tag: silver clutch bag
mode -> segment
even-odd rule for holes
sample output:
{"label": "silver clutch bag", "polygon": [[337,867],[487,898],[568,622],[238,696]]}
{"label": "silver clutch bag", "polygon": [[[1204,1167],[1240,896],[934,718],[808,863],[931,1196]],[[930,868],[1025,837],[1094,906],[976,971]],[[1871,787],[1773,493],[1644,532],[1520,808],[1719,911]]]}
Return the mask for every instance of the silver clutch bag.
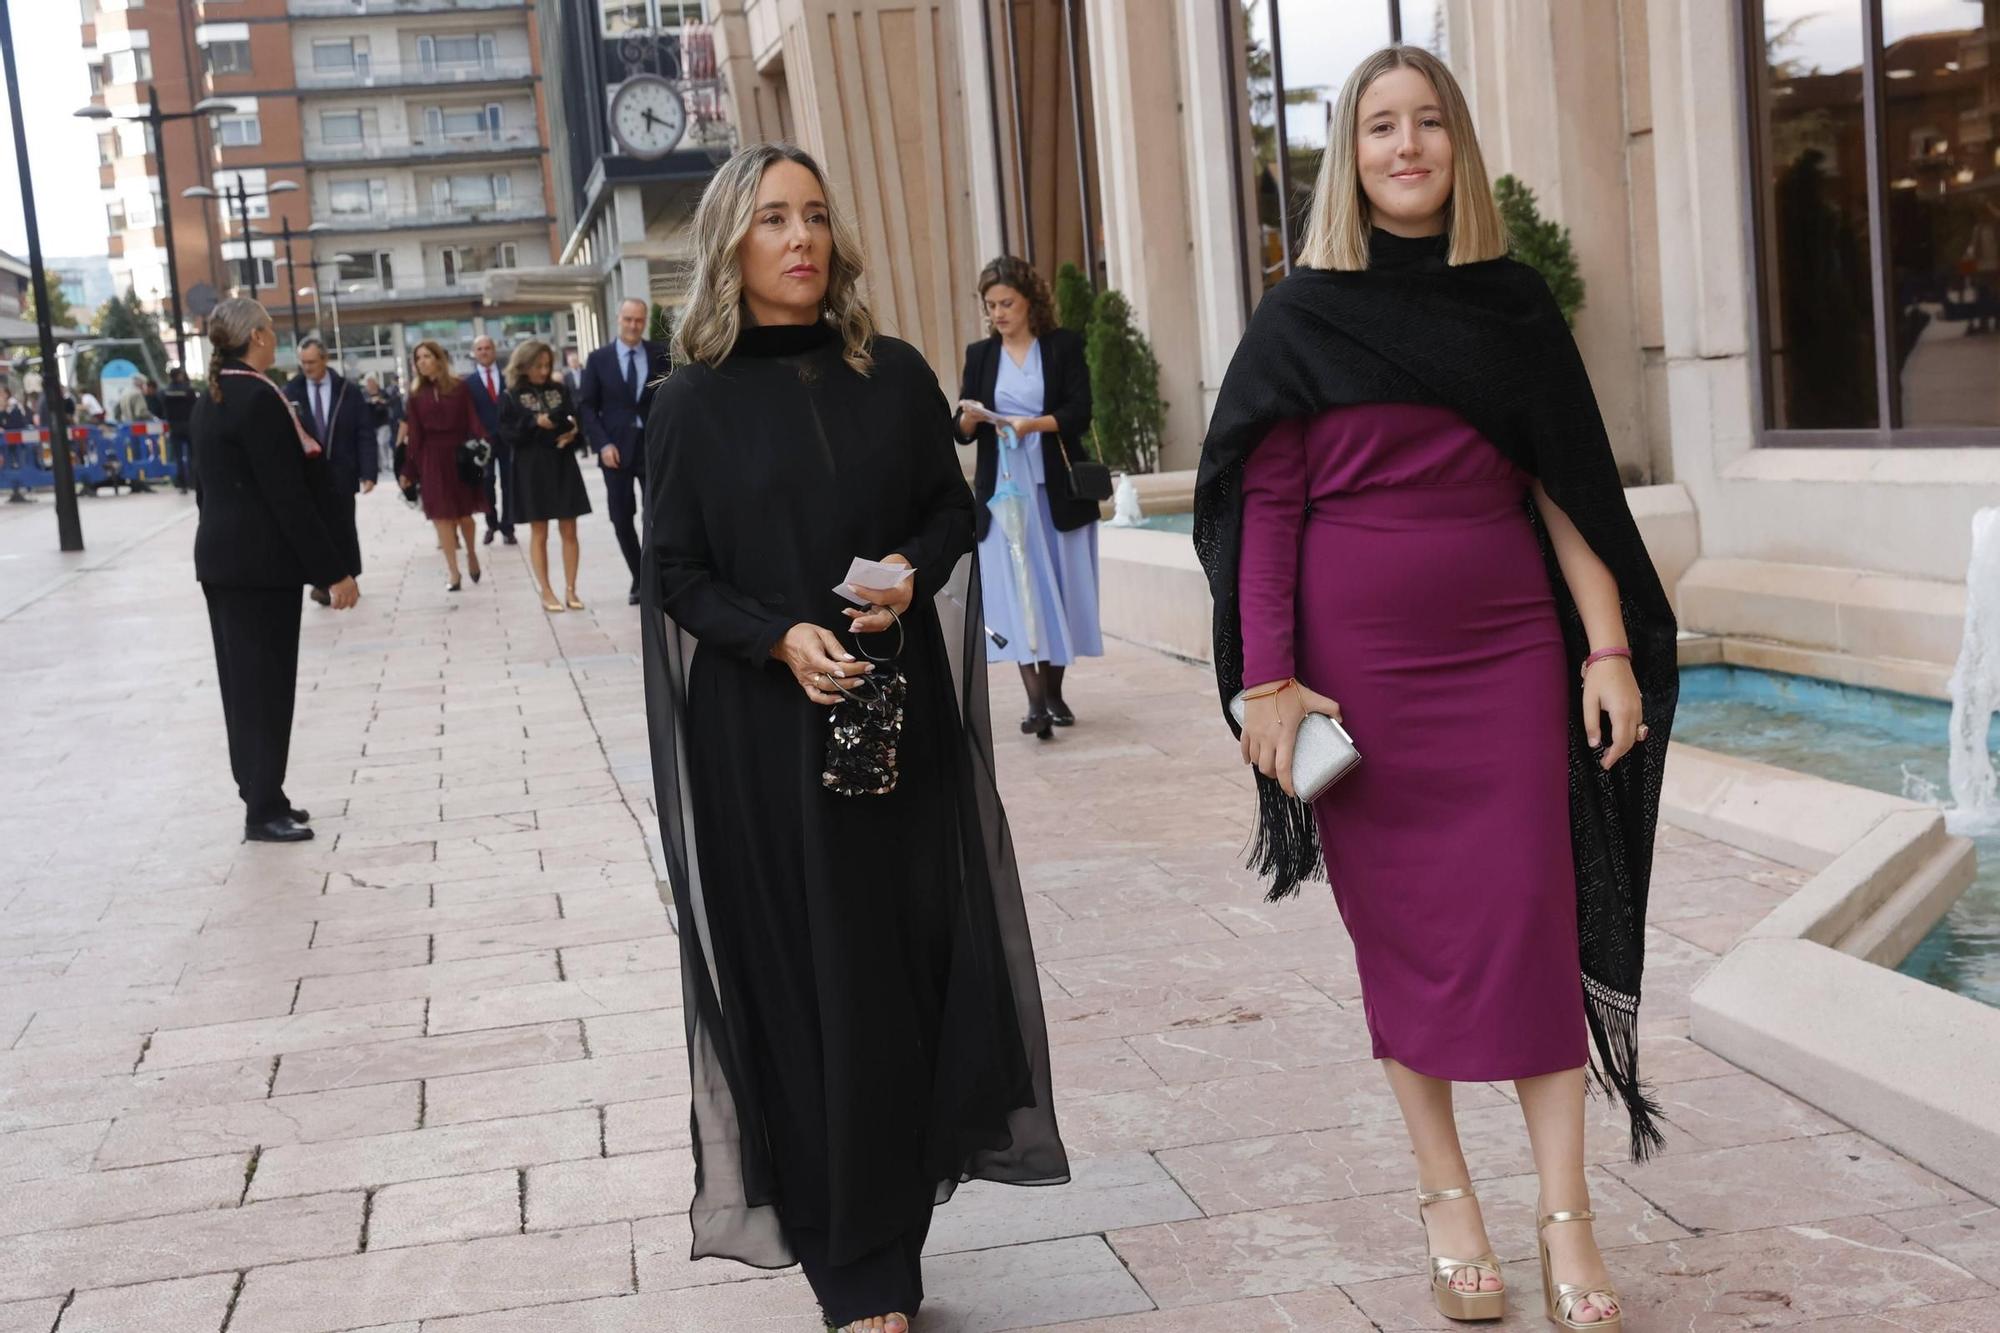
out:
{"label": "silver clutch bag", "polygon": [[[1300,799],[1310,803],[1357,765],[1362,758],[1352,739],[1337,720],[1324,714],[1307,713],[1302,720],[1295,741],[1292,771],[1294,791]],[[1228,705],[1231,716],[1241,728],[1245,715],[1245,702],[1240,692]]]}

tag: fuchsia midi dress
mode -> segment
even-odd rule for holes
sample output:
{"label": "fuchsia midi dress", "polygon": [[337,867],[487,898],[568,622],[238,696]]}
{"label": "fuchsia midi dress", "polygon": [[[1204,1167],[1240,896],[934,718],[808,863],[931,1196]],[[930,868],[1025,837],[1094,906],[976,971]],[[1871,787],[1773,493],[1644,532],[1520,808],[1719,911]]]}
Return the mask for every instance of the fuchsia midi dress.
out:
{"label": "fuchsia midi dress", "polygon": [[1467,1082],[1532,1077],[1587,1063],[1567,785],[1571,679],[1546,566],[1524,504],[1532,479],[1450,409],[1403,404],[1359,404],[1279,425],[1250,455],[1246,467],[1240,590],[1246,687],[1292,676],[1337,702],[1364,761],[1314,804],[1333,893],[1354,947],[1374,1054],[1434,1077]]}

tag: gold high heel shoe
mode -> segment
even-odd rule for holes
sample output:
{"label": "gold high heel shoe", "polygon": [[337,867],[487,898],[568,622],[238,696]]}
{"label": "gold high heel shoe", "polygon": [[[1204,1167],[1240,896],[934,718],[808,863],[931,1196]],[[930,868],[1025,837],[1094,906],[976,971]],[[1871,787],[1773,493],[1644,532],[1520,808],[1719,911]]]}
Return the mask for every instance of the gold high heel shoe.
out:
{"label": "gold high heel shoe", "polygon": [[[1586,1209],[1551,1212],[1538,1218],[1537,1238],[1547,1318],[1560,1328],[1587,1333],[1591,1331],[1618,1330],[1622,1328],[1622,1303],[1616,1290],[1608,1285],[1581,1286],[1553,1281],[1550,1255],[1544,1232],[1548,1225],[1565,1222],[1594,1222],[1594,1211]],[[1580,1322],[1570,1317],[1575,1306],[1586,1299],[1601,1312],[1598,1321]],[[1615,1313],[1602,1313],[1608,1306],[1617,1308]]]}
{"label": "gold high heel shoe", "polygon": [[573,587],[566,591],[566,605],[569,610],[580,611],[585,609],[585,605],[577,596]]}
{"label": "gold high heel shoe", "polygon": [[[1456,1320],[1489,1320],[1502,1318],[1505,1313],[1506,1287],[1495,1290],[1463,1290],[1452,1286],[1452,1280],[1467,1270],[1501,1279],[1498,1257],[1491,1250],[1476,1259],[1450,1258],[1427,1253],[1430,1270],[1430,1286],[1434,1304],[1441,1315]],[[1427,1251],[1429,1242],[1427,1224],[1423,1223],[1423,1208],[1434,1203],[1475,1196],[1470,1188],[1455,1188],[1418,1192],[1420,1225],[1424,1225]]]}

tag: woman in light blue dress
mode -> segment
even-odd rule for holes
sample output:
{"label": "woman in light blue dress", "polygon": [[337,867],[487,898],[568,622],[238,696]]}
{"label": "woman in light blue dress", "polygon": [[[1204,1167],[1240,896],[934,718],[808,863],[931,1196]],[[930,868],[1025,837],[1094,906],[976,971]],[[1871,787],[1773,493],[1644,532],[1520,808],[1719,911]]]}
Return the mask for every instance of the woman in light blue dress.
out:
{"label": "woman in light blue dress", "polygon": [[976,478],[980,563],[990,662],[1011,661],[1019,665],[1029,704],[1020,729],[1047,740],[1055,726],[1072,726],[1076,717],[1062,695],[1064,671],[1076,658],[1103,654],[1098,606],[1097,501],[1076,498],[1069,483],[1070,463],[1091,457],[1084,445],[1092,406],[1082,337],[1057,325],[1047,284],[1027,262],[1008,255],[987,265],[978,285],[993,334],[967,348],[957,425],[960,440],[978,443]]}

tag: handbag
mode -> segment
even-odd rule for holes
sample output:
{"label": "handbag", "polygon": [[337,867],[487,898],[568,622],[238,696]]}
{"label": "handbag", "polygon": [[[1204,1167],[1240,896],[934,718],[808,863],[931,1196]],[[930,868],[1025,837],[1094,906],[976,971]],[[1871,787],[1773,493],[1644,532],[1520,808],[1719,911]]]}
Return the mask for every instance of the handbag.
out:
{"label": "handbag", "polygon": [[[1058,435],[1058,445],[1064,461],[1068,483],[1069,499],[1103,503],[1113,497],[1114,489],[1111,469],[1097,458],[1089,458],[1079,464],[1071,460],[1065,444]],[[1091,429],[1092,442],[1097,441],[1094,424]]]}
{"label": "handbag", "polygon": [[468,485],[483,485],[486,468],[492,457],[492,446],[486,439],[475,438],[462,441],[455,451],[454,458],[460,479]]}
{"label": "handbag", "polygon": [[829,710],[829,735],[821,785],[842,796],[885,795],[895,790],[899,777],[897,749],[903,726],[907,681],[898,663],[906,641],[900,617],[891,609],[899,640],[895,652],[880,658],[868,652],[857,633],[856,645],[877,669],[850,682],[834,681],[843,698]]}
{"label": "handbag", "polygon": [[[1361,755],[1351,738],[1337,719],[1321,713],[1307,713],[1302,719],[1295,739],[1292,769],[1292,787],[1298,798],[1310,803],[1359,764]],[[1246,702],[1240,692],[1228,705],[1229,712],[1240,728],[1245,718]]]}

